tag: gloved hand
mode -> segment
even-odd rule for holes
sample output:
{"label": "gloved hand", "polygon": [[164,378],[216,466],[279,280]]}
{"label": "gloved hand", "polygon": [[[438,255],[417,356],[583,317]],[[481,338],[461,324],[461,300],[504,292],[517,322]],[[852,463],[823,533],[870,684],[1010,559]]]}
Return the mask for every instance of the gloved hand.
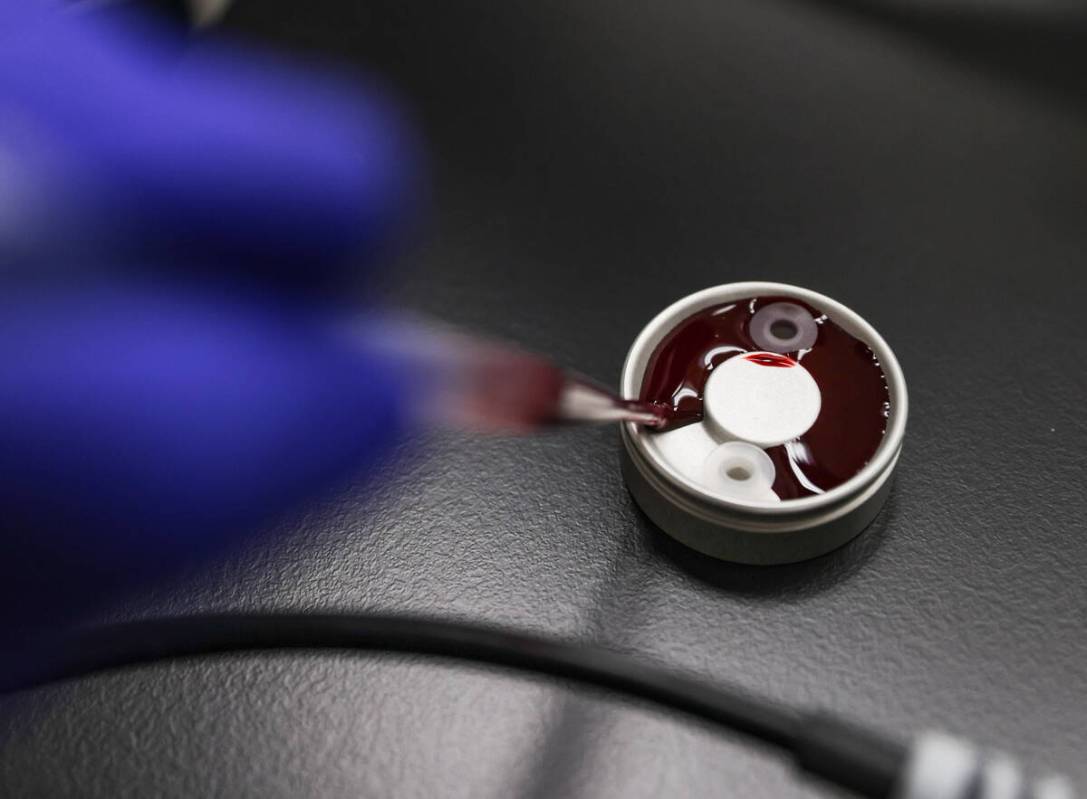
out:
{"label": "gloved hand", "polygon": [[119,24],[40,4],[0,0],[0,520],[0,639],[35,633],[132,587],[161,579],[180,565],[221,550],[326,486],[374,469],[408,425],[396,399],[410,389],[408,371],[359,340],[343,336],[331,291],[362,262],[371,263],[414,206],[417,158],[411,138],[385,98],[334,77],[287,67],[272,57],[207,45],[186,53],[179,39],[148,23]]}

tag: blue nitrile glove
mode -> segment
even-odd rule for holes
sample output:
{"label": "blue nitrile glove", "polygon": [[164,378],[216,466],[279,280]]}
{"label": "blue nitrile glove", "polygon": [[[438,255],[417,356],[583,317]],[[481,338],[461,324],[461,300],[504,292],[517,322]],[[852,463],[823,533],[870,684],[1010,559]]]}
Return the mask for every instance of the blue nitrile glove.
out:
{"label": "blue nitrile glove", "polygon": [[385,246],[416,200],[416,143],[386,97],[374,87],[364,89],[331,72],[288,65],[269,55],[208,41],[187,49],[178,33],[145,20],[131,20],[128,26],[45,4],[0,0],[0,258],[0,273],[29,260],[32,272],[62,264],[87,269],[97,260],[113,269],[121,258],[159,269],[170,266],[189,274],[246,275],[294,288],[334,284],[345,268]]}
{"label": "blue nitrile glove", "polygon": [[411,377],[363,341],[347,341],[312,289],[326,288],[381,247],[404,218],[413,192],[415,159],[390,106],[337,80],[322,81],[274,62],[222,51],[180,56],[159,30],[105,27],[101,21],[9,0],[0,0],[0,174],[12,178],[0,183],[0,642],[75,619],[78,612],[224,548],[321,489],[374,468],[409,424],[397,405]]}

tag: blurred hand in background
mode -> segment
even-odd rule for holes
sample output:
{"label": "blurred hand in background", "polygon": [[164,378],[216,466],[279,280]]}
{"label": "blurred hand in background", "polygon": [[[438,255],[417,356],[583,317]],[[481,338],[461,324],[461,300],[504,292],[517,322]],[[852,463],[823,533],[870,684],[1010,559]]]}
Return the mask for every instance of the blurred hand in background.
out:
{"label": "blurred hand in background", "polygon": [[108,19],[46,4],[0,0],[0,520],[0,638],[27,635],[217,551],[331,484],[374,469],[408,425],[399,402],[412,375],[364,339],[343,335],[341,288],[362,266],[373,267],[418,204],[418,152],[413,138],[386,96],[341,77],[219,42],[188,50],[181,35],[147,19]]}

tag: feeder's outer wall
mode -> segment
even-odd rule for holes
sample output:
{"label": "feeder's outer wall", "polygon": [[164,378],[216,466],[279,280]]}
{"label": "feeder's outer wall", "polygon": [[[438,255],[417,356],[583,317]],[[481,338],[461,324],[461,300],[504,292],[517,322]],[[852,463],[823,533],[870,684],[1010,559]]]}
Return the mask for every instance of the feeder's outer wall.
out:
{"label": "feeder's outer wall", "polygon": [[622,425],[623,456],[622,470],[630,492],[647,516],[667,534],[703,554],[729,561],[759,565],[791,563],[816,557],[847,543],[870,524],[884,504],[902,444],[909,406],[904,377],[892,350],[874,328],[852,310],[816,292],[785,284],[762,282],[724,284],[682,298],[657,315],[637,337],[624,363],[620,386],[624,397],[637,397],[648,360],[660,340],[681,321],[703,309],[747,297],[786,296],[810,304],[873,349],[887,380],[891,405],[886,436],[870,462],[854,477],[825,494],[777,503],[742,502],[715,496],[669,467],[654,449],[651,433],[632,423]]}

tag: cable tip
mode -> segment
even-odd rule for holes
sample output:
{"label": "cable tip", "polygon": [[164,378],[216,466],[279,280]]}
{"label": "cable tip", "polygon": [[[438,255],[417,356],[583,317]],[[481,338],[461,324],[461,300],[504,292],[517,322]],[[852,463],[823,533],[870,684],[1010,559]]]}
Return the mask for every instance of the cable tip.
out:
{"label": "cable tip", "polygon": [[1005,755],[998,753],[983,754],[967,742],[942,733],[930,732],[922,735],[915,742],[893,799],[1076,799],[1076,792],[1071,782],[1061,776],[1047,776],[1029,781],[1018,763]]}

